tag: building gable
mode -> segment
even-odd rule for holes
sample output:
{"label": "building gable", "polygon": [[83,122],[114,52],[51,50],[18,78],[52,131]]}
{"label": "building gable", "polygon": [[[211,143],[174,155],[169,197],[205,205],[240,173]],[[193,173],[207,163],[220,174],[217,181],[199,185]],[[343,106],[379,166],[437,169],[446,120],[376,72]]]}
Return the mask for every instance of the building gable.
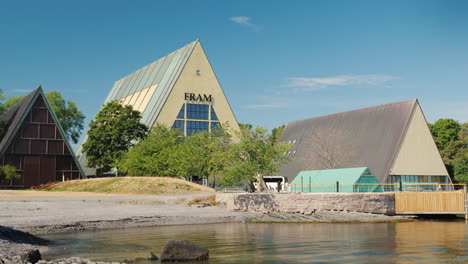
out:
{"label": "building gable", "polygon": [[[185,131],[192,130],[189,122],[199,122],[195,125],[207,125],[208,129],[213,124],[220,124],[228,123],[231,129],[238,130],[238,124],[221,86],[199,41],[198,40],[195,46],[180,74],[177,80],[154,123],[160,123],[169,126],[173,126],[176,118],[180,121],[185,121],[186,126]],[[192,111],[199,111],[206,114],[191,118],[188,116],[181,118],[179,114],[185,105],[187,115]]]}
{"label": "building gable", "polygon": [[27,96],[11,109],[4,116],[7,123],[7,130],[1,143],[1,161],[2,165],[10,164],[16,167],[18,173],[22,176],[19,180],[12,182],[3,182],[2,184],[29,187],[47,183],[64,179],[78,179],[82,176],[82,171],[73,153],[61,127],[46,98],[40,87]]}
{"label": "building gable", "polygon": [[412,116],[404,136],[402,140],[401,145],[393,163],[393,165],[389,172],[392,175],[411,175],[434,176],[447,176],[448,174],[429,129],[420,105],[416,103]]}

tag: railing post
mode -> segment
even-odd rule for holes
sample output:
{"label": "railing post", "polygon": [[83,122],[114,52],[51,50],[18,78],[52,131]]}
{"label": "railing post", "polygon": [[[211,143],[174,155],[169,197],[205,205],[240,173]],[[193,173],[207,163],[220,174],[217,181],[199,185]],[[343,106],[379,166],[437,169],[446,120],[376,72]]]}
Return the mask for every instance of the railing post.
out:
{"label": "railing post", "polygon": [[339,181],[337,181],[336,184],[336,191],[339,192]]}
{"label": "railing post", "polygon": [[301,192],[305,191],[302,189],[304,189],[303,186],[303,176],[301,176]]}
{"label": "railing post", "polygon": [[403,187],[402,189],[402,183],[403,182],[399,181],[399,191],[402,191]]}
{"label": "railing post", "polygon": [[309,176],[309,192],[313,192],[311,190],[311,176]]}
{"label": "railing post", "polygon": [[464,199],[464,208],[465,216],[465,220],[468,220],[468,210],[467,205],[468,207],[467,200],[467,191],[468,189],[466,183],[463,187]]}

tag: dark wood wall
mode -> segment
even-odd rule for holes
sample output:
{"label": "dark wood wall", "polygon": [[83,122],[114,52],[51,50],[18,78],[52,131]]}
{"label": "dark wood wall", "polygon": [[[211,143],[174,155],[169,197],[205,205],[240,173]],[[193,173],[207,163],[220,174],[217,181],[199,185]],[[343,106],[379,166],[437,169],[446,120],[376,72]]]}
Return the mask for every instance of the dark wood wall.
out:
{"label": "dark wood wall", "polygon": [[22,177],[18,180],[9,183],[1,181],[0,185],[11,185],[27,187],[35,186],[55,181],[61,181],[63,177],[67,180],[80,178],[80,172],[68,148],[60,131],[56,125],[50,112],[41,96],[39,96],[32,108],[21,125],[12,142],[1,160],[2,164],[9,164],[15,166],[18,172]]}

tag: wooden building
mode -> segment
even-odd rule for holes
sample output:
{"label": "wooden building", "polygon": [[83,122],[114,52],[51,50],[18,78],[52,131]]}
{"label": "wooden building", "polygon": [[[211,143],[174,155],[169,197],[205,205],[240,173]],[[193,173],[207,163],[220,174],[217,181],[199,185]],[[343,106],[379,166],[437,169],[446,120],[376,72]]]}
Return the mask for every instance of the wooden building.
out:
{"label": "wooden building", "polygon": [[78,179],[84,175],[80,166],[68,142],[64,132],[58,121],[58,120],[46,98],[42,88],[38,87],[6,112],[1,118],[5,128],[3,136],[0,142],[0,161],[2,165],[9,164],[15,166],[21,178],[11,182],[7,182],[0,180],[0,185],[5,185],[19,187],[27,187],[36,186],[50,182],[63,180]]}

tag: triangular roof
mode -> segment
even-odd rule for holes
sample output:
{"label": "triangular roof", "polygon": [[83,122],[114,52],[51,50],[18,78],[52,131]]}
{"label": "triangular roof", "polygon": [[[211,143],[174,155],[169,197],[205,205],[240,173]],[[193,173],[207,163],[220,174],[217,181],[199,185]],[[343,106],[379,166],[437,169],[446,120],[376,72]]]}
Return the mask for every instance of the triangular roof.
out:
{"label": "triangular roof", "polygon": [[[231,126],[236,127],[237,122],[223,91],[199,40],[197,40],[138,70],[115,82],[103,104],[115,100],[119,101],[124,105],[131,105],[136,110],[140,111],[142,115],[141,122],[149,127],[153,127],[157,121],[168,126],[173,126],[174,119],[181,108],[188,101],[182,97],[179,96],[196,90],[204,93],[210,91],[210,95],[217,96],[216,105],[223,106],[224,112],[216,107],[216,114],[219,118],[228,116],[227,111],[232,114],[232,118],[224,118],[231,120]],[[87,162],[86,153],[82,153],[82,145],[87,139],[86,135],[80,143],[76,153],[83,166],[87,175],[95,174],[95,170],[86,166]],[[206,84],[211,84],[201,90],[197,88],[201,83]],[[194,76],[202,76],[196,77],[199,81],[190,80]],[[211,91],[216,88],[216,92]]]}
{"label": "triangular roof", "polygon": [[357,182],[361,176],[374,176],[371,172],[368,167],[358,167],[356,168],[351,168],[329,169],[322,170],[302,171],[300,172],[292,183],[300,183],[300,176],[304,177],[305,182],[309,183],[318,184],[327,184],[334,183],[337,181],[344,184],[353,184]]}
{"label": "triangular roof", "polygon": [[69,143],[65,133],[61,125],[48,100],[43,91],[41,86],[40,86],[34,90],[13,106],[3,115],[0,118],[5,124],[5,132],[3,137],[0,142],[0,158],[4,155],[22,124],[27,115],[36,101],[38,97],[42,97],[54,121],[62,136],[67,148],[70,150],[70,154],[74,160],[79,169],[82,176],[84,177],[87,175],[83,174],[83,169],[76,158]]}
{"label": "triangular roof", "polygon": [[[286,176],[292,181],[300,171],[309,170],[325,169],[322,164],[317,164],[317,158],[309,156],[321,150],[325,152],[337,152],[342,162],[339,167],[347,167],[362,166],[369,167],[379,181],[384,183],[392,165],[413,112],[418,103],[416,99],[409,100],[339,113],[325,116],[290,122],[286,125],[280,141],[292,143],[292,148],[289,155],[293,160],[280,168],[280,175]],[[317,138],[319,134],[321,143],[313,142],[312,138]],[[320,146],[320,144],[328,144],[331,146]]]}
{"label": "triangular roof", "polygon": [[[134,72],[115,82],[110,91],[103,105],[113,100],[124,101],[139,92],[145,93],[144,106],[137,109],[142,113],[142,117],[141,122],[149,127],[153,126],[156,119],[183,69],[199,40],[193,42],[173,52]],[[87,139],[87,134],[81,141],[76,152],[82,164],[85,168],[86,175],[91,175],[95,173],[95,169],[86,167],[87,160],[86,155],[82,153],[82,146]]]}
{"label": "triangular roof", "polygon": [[[111,90],[104,103],[105,104],[110,101],[122,99],[148,88],[157,85],[157,87],[150,96],[149,100],[146,105],[151,107],[145,107],[142,112],[142,117],[141,122],[150,127],[153,125],[157,117],[174,86],[192,52],[199,40],[195,41],[140,69],[115,82]],[[149,89],[148,93],[152,92]]]}

